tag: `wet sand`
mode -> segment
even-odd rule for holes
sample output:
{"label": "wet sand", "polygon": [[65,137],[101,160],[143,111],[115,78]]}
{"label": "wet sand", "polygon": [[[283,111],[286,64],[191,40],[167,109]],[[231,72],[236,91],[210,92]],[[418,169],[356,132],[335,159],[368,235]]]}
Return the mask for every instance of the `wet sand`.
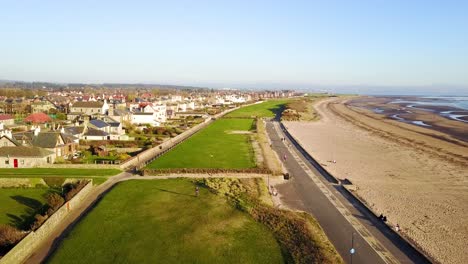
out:
{"label": "wet sand", "polygon": [[399,122],[360,108],[344,104],[343,99],[336,98],[318,102],[315,107],[322,118],[316,122],[284,122],[291,134],[300,141],[307,151],[337,178],[347,178],[357,186],[357,194],[362,198],[376,211],[386,215],[391,225],[399,224],[404,234],[412,239],[435,259],[443,263],[468,263],[468,254],[466,254],[466,243],[468,236],[468,143],[453,135],[420,126]]}

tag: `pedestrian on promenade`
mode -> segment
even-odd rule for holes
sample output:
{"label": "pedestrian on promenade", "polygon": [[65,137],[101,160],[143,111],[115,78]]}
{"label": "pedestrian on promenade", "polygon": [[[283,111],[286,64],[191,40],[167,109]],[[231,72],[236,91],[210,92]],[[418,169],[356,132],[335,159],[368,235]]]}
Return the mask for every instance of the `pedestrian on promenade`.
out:
{"label": "pedestrian on promenade", "polygon": [[399,224],[396,224],[395,229],[396,232],[399,232],[400,231],[400,227]]}
{"label": "pedestrian on promenade", "polygon": [[196,186],[195,191],[195,196],[198,197],[199,195],[199,188],[200,187]]}

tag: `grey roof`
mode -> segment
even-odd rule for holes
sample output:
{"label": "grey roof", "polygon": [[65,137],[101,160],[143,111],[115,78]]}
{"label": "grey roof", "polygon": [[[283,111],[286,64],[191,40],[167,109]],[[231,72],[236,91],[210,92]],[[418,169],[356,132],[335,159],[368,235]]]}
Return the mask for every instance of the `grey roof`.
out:
{"label": "grey roof", "polygon": [[49,155],[54,154],[54,152],[42,148],[36,147],[16,146],[14,147],[1,147],[0,150],[0,156],[5,157],[9,156],[12,157],[45,157]]}
{"label": "grey roof", "polygon": [[114,109],[114,115],[116,116],[127,115],[131,113],[130,111],[121,109]]}
{"label": "grey roof", "polygon": [[19,146],[20,144],[14,137],[10,138],[5,135],[2,135],[4,136],[0,137],[0,139],[3,138],[5,138],[14,144],[14,145]]}
{"label": "grey roof", "polygon": [[83,132],[84,128],[85,127],[77,126],[75,127],[66,127],[64,128],[66,132],[72,135],[74,135],[81,134]]}
{"label": "grey roof", "polygon": [[101,108],[103,106],[103,102],[96,102],[90,101],[88,102],[76,102],[71,106],[73,107],[90,108]]}
{"label": "grey roof", "polygon": [[119,127],[120,125],[120,123],[118,122],[111,122],[108,124],[112,127]]}
{"label": "grey roof", "polygon": [[95,119],[96,120],[90,120],[89,123],[96,127],[101,128],[108,126],[110,125],[105,122],[104,121]]}
{"label": "grey roof", "polygon": [[18,141],[21,142],[23,139],[27,140],[29,144],[36,147],[47,148],[55,148],[58,144],[58,138],[61,137],[65,144],[68,143],[73,142],[74,137],[70,135],[63,134],[59,132],[40,132],[36,137],[33,132],[25,132],[21,133],[17,133],[12,136]]}
{"label": "grey roof", "polygon": [[88,127],[88,130],[85,134],[84,132],[84,136],[105,136],[109,135],[108,133],[100,130],[95,129]]}

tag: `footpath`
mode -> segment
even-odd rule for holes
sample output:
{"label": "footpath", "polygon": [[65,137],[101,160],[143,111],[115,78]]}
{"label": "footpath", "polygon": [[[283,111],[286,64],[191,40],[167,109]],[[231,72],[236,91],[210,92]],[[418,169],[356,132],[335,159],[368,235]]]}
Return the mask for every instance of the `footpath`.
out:
{"label": "footpath", "polygon": [[153,160],[158,156],[168,151],[193,135],[215,120],[232,111],[239,109],[238,108],[229,109],[216,115],[203,123],[198,125],[174,138],[160,146],[148,150],[142,153],[137,157],[121,165],[121,169],[130,169],[110,178],[107,181],[93,188],[76,207],[72,208],[68,214],[56,227],[49,235],[42,240],[35,249],[32,249],[33,253],[22,260],[18,260],[18,262],[31,263],[41,263],[59,246],[60,242],[69,231],[90,211],[91,211],[104,195],[108,192],[119,182],[130,180],[147,180],[164,179],[184,177],[185,178],[232,177],[241,178],[266,177],[263,175],[201,175],[189,175],[183,174],[179,175],[157,176],[147,176],[143,177],[136,174],[133,168],[141,168]]}

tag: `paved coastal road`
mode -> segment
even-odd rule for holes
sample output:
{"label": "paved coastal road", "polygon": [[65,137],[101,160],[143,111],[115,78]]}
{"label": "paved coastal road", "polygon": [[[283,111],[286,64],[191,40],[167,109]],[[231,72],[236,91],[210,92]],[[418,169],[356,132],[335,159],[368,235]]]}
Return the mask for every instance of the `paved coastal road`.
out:
{"label": "paved coastal road", "polygon": [[[340,254],[347,263],[431,263],[390,230],[349,195],[343,191],[342,187],[327,180],[326,176],[314,167],[294,144],[286,137],[278,122],[270,120],[267,124],[267,131],[272,142],[272,146],[281,158],[286,155],[285,167],[292,177],[287,183],[277,186],[282,202],[291,208],[304,211],[310,213],[319,221],[325,232]],[[351,259],[350,250],[353,244],[355,251]],[[286,138],[285,143],[280,139]]]}

